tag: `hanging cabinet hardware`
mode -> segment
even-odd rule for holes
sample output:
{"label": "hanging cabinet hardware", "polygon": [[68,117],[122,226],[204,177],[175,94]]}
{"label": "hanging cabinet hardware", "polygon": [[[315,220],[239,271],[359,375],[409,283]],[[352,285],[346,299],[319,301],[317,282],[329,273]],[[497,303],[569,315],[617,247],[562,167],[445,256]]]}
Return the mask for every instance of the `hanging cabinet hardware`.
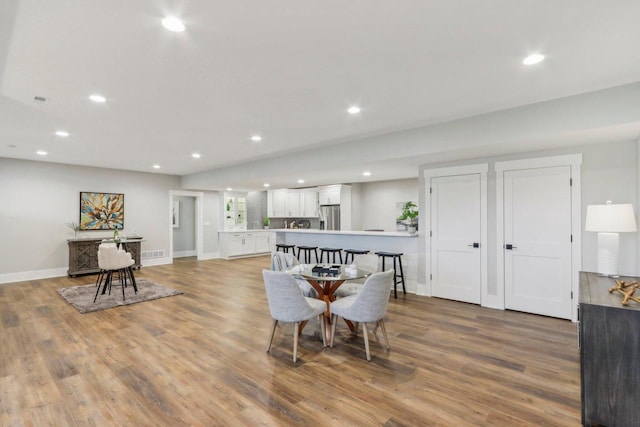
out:
{"label": "hanging cabinet hardware", "polygon": [[511,245],[513,244],[505,244],[505,246],[504,246],[506,250],[512,250],[517,248],[518,247]]}
{"label": "hanging cabinet hardware", "polygon": [[472,244],[468,245],[469,247],[478,248],[480,247],[480,243],[475,242]]}

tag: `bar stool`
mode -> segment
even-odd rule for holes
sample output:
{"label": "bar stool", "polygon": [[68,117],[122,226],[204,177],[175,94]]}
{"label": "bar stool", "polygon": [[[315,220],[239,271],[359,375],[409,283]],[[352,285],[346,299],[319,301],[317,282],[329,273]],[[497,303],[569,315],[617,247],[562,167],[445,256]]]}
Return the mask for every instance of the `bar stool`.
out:
{"label": "bar stool", "polygon": [[291,249],[293,254],[295,254],[295,245],[289,244],[276,244],[276,251],[281,251],[287,253],[289,252],[289,249]]}
{"label": "bar stool", "polygon": [[340,248],[334,248],[322,247],[324,248],[320,248],[320,261],[322,264],[324,257],[324,256],[326,252],[327,263],[329,263],[331,254],[333,258],[331,262],[336,263],[336,254],[340,255],[339,256],[340,262],[341,265],[343,263],[342,256],[342,249]]}
{"label": "bar stool", "polygon": [[318,247],[316,246],[309,246],[299,245],[297,246],[298,250],[297,256],[298,260],[302,261],[301,254],[304,250],[305,259],[304,257],[304,261],[305,265],[310,263],[311,255],[311,251],[314,251],[315,255],[315,261],[318,262],[318,253],[317,251]]}
{"label": "bar stool", "polygon": [[349,259],[350,254],[351,256],[351,262],[352,264],[355,258],[355,255],[362,255],[367,254],[371,251],[367,250],[351,249],[346,249],[345,252],[345,264],[350,264]]}
{"label": "bar stool", "polygon": [[[379,252],[375,252],[375,254],[382,258],[382,271],[386,271],[385,268],[385,258],[393,258],[393,267],[395,271],[394,284],[394,298],[398,299],[397,298],[397,282],[402,284],[403,293],[406,294],[405,284],[403,271],[401,257],[404,253],[389,252],[385,252],[381,251]],[[398,270],[396,266],[396,262],[399,267],[400,274],[398,274]]]}

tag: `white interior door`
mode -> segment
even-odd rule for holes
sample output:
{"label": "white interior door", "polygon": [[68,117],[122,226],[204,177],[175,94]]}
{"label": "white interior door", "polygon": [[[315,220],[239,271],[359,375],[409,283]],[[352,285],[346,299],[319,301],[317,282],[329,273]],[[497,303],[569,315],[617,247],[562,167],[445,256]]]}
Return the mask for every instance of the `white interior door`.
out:
{"label": "white interior door", "polygon": [[505,308],[520,311],[570,319],[572,314],[571,301],[571,223],[572,213],[570,180],[571,176],[571,166],[559,166],[557,167],[539,168],[505,171],[504,176],[504,240]]}
{"label": "white interior door", "polygon": [[431,275],[432,296],[479,304],[481,300],[481,251],[486,250],[480,246],[481,238],[481,179],[480,174],[463,175],[431,178]]}

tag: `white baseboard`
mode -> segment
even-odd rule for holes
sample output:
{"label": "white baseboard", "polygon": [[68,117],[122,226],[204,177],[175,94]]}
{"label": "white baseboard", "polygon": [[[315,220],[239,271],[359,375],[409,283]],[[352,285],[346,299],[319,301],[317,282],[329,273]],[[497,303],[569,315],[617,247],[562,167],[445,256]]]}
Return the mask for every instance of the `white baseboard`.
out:
{"label": "white baseboard", "polygon": [[197,252],[194,250],[189,250],[185,251],[174,251],[173,256],[173,258],[192,257],[197,255]]}
{"label": "white baseboard", "polygon": [[198,258],[198,260],[205,260],[216,259],[220,258],[220,253],[218,252],[215,252],[211,253],[203,253],[201,257]]}
{"label": "white baseboard", "polygon": [[168,264],[172,264],[172,258],[168,257],[163,257],[161,258],[153,258],[141,260],[142,265],[143,267],[150,266],[164,265]]}
{"label": "white baseboard", "polygon": [[67,267],[62,268],[48,269],[43,270],[8,273],[0,274],[0,284],[26,281],[43,279],[57,277],[62,277],[67,275]]}

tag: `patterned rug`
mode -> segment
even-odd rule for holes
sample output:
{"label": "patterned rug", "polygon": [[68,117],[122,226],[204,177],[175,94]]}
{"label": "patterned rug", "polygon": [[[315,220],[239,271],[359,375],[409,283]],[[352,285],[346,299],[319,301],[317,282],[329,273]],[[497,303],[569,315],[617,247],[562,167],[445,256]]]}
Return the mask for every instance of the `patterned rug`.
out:
{"label": "patterned rug", "polygon": [[136,295],[131,285],[125,288],[125,295],[126,299],[123,302],[122,293],[122,289],[118,286],[112,286],[111,295],[107,294],[99,294],[95,303],[93,302],[96,292],[96,288],[95,283],[83,285],[56,289],[57,291],[65,300],[76,308],[82,314],[120,306],[132,304],[182,294],[183,292],[177,290],[153,283],[145,279],[137,279],[136,283],[139,291]]}

